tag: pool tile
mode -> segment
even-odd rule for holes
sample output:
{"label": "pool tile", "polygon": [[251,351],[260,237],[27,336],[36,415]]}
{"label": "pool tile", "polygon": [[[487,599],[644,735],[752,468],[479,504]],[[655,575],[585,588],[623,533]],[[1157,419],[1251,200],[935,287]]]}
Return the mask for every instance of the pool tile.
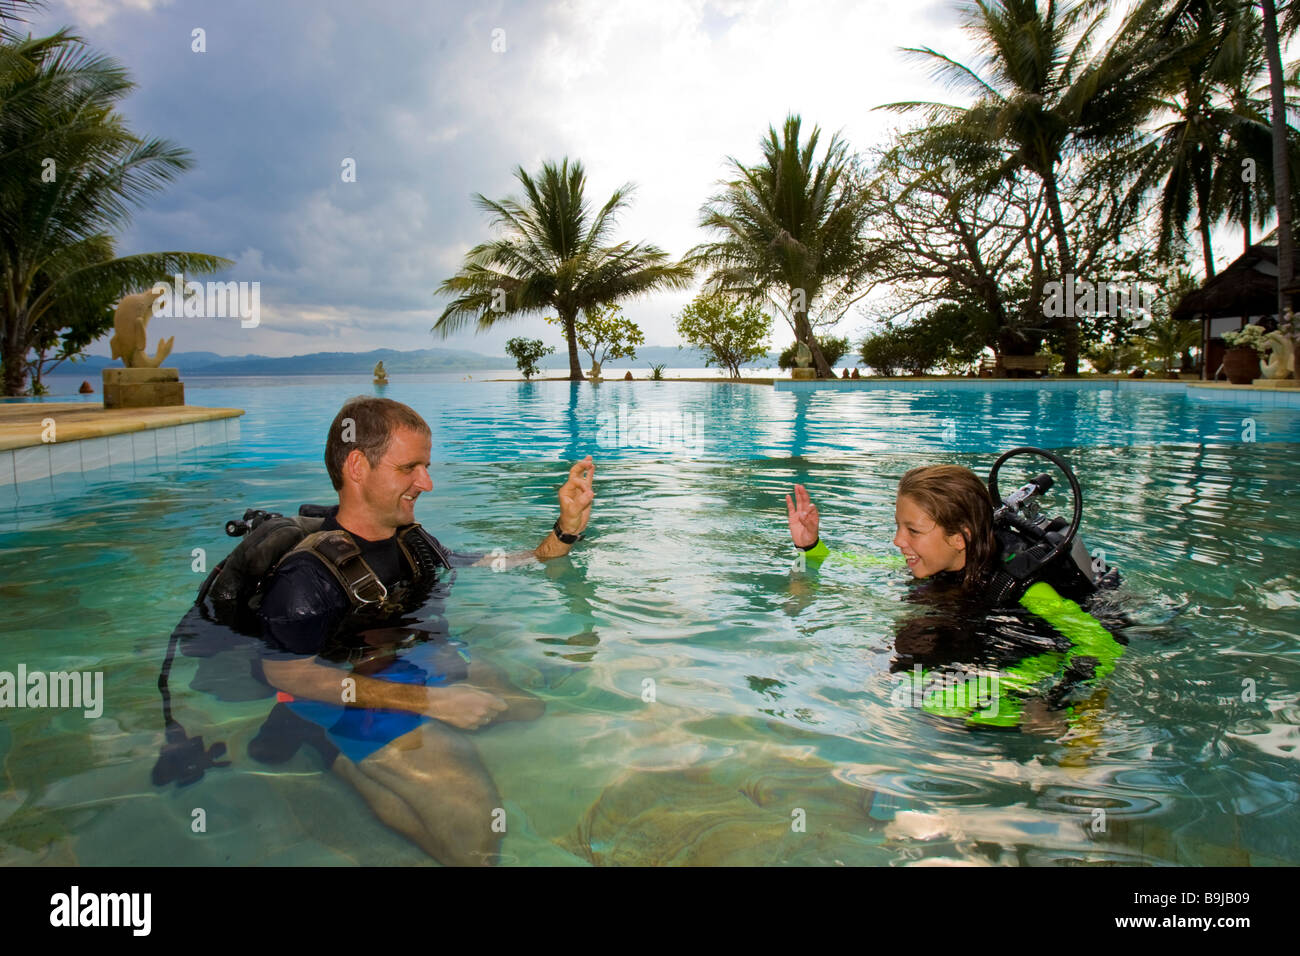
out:
{"label": "pool tile", "polygon": [[51,458],[48,444],[28,447],[12,450],[15,469],[15,480],[20,483],[38,480],[48,480],[51,473]]}
{"label": "pool tile", "polygon": [[130,433],[107,436],[110,464],[110,470],[115,480],[133,480],[135,473],[135,464],[133,440]]}
{"label": "pool tile", "polygon": [[150,431],[131,432],[133,455],[136,464],[156,464],[157,454],[156,441]]}
{"label": "pool tile", "polygon": [[83,473],[96,471],[108,467],[109,463],[108,441],[103,437],[83,440],[78,443],[81,452]]}

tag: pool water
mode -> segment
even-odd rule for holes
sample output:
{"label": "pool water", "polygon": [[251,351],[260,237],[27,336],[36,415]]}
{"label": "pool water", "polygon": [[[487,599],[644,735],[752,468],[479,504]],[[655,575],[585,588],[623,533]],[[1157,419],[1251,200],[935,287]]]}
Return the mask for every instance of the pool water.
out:
{"label": "pool water", "polygon": [[[587,538],[566,559],[504,571],[460,570],[445,609],[453,635],[548,705],[542,719],[481,730],[472,737],[504,800],[503,862],[518,864],[1065,864],[1300,864],[1300,659],[1300,493],[1293,478],[1300,446],[1300,413],[1188,401],[1181,392],[1131,389],[777,391],[769,387],[692,383],[414,383],[389,385],[384,394],[416,407],[432,425],[435,491],[421,497],[416,516],[447,545],[465,550],[533,548],[552,524],[568,461],[595,457],[597,497]],[[24,501],[0,523],[0,595],[5,616],[2,669],[103,671],[106,703],[99,719],[60,709],[0,711],[0,862],[8,864],[418,864],[430,858],[372,816],[362,798],[306,751],[271,769],[246,754],[269,703],[225,703],[189,687],[196,661],[179,656],[171,677],[175,716],[191,734],[228,744],[231,763],[187,787],[155,788],[149,779],[163,735],[157,676],[168,636],[200,584],[195,548],[209,568],[235,544],[221,529],[248,506],[281,510],[334,499],[321,459],[325,429],[345,397],[373,390],[362,377],[187,382],[191,404],[244,407],[240,442],[200,450],[186,465],[129,483],[90,483],[83,494]],[[892,553],[894,487],[908,467],[952,461],[985,473],[999,451],[1023,443],[1054,449],[1073,463],[1085,492],[1084,540],[1122,570],[1127,650],[1069,730],[976,730],[895,702],[895,637],[911,614],[906,571],[867,562],[829,564],[815,577],[793,569],[783,497],[797,481],[809,487],[830,546],[878,556]]]}

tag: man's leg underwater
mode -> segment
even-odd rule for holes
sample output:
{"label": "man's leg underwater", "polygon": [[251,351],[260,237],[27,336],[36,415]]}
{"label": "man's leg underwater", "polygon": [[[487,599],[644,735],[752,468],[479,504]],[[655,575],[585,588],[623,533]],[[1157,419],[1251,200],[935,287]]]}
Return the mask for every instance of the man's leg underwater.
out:
{"label": "man's leg underwater", "polygon": [[492,831],[493,811],[501,806],[501,797],[469,736],[438,721],[431,721],[401,736],[358,763],[341,754],[332,768],[356,788],[383,822],[417,843],[421,848],[445,865],[485,865],[496,861],[502,834]]}

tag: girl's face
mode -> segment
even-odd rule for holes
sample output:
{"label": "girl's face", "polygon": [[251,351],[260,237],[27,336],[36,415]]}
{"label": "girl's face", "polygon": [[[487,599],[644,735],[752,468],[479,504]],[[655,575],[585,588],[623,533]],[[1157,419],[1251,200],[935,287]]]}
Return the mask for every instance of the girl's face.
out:
{"label": "girl's face", "polygon": [[901,495],[896,499],[896,534],[892,543],[901,550],[913,575],[918,578],[926,578],[943,571],[956,571],[964,568],[966,556],[966,541],[961,533],[946,535],[941,527],[911,498]]}

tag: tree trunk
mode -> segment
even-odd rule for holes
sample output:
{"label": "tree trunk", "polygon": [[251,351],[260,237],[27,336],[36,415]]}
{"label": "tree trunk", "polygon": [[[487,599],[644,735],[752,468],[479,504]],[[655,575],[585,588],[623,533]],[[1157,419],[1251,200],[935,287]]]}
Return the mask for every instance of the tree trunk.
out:
{"label": "tree trunk", "polygon": [[[1293,217],[1287,135],[1287,125],[1283,89],[1283,77],[1275,0],[1262,0],[1266,60],[1269,68],[1274,181],[1278,221],[1278,315],[1281,322],[1285,311],[1291,304],[1289,295],[1284,295],[1282,291],[1294,285],[1294,254]],[[1300,336],[1293,328],[1292,337],[1300,342]]]}
{"label": "tree trunk", "polygon": [[569,381],[584,381],[585,377],[581,368],[576,337],[576,310],[561,310],[561,317],[563,321],[567,340],[570,369]]}
{"label": "tree trunk", "polygon": [[822,353],[807,318],[807,312],[794,312],[796,335],[797,340],[808,346],[813,358],[813,363],[818,378],[828,378],[833,377],[833,372]]}
{"label": "tree trunk", "polygon": [[[1042,176],[1047,197],[1053,232],[1056,241],[1060,263],[1061,279],[1064,286],[1067,275],[1074,273],[1074,264],[1072,260],[1062,214],[1054,169]],[[1065,330],[1064,361],[1064,376],[1077,376],[1078,370],[1080,346],[1077,316],[1067,315],[1062,318]]]}
{"label": "tree trunk", "polygon": [[1212,250],[1209,224],[1204,215],[1202,215],[1200,225],[1201,238],[1203,247],[1203,256],[1205,265],[1207,281],[1215,276],[1214,260]]}
{"label": "tree trunk", "polygon": [[3,388],[5,397],[23,396],[26,374],[25,360],[27,348],[21,332],[25,325],[25,317],[10,315],[12,324],[4,329],[3,352]]}

